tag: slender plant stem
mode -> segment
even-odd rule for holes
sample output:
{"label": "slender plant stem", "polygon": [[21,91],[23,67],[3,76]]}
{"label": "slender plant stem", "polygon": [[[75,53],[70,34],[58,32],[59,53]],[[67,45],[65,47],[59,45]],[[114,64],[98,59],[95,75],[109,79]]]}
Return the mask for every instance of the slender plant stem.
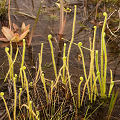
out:
{"label": "slender plant stem", "polygon": [[72,32],[72,36],[68,50],[67,57],[67,64],[69,70],[69,58],[70,52],[72,45],[72,44],[74,40],[75,28],[76,18],[77,6],[75,4],[74,9],[74,14],[73,25]]}
{"label": "slender plant stem", "polygon": [[9,25],[10,31],[11,29],[11,24],[10,11],[10,7],[11,1],[9,0],[8,7],[8,15]]}

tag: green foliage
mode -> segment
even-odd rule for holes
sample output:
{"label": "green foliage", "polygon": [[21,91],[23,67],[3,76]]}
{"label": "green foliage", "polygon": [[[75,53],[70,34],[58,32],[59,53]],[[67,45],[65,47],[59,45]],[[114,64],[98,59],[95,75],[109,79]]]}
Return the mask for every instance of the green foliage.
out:
{"label": "green foliage", "polygon": [[76,18],[77,6],[75,4],[74,8],[75,6],[74,11],[74,16],[73,23],[72,32],[72,36],[69,46],[67,56],[67,65],[69,69],[69,57],[71,48],[74,40],[75,28]]}
{"label": "green foliage", "polygon": [[6,0],[1,0],[0,3],[0,16],[3,16],[7,14],[7,9],[5,5],[6,5]]}
{"label": "green foliage", "polygon": [[86,86],[87,85],[88,94],[89,96],[89,101],[90,99],[90,95],[89,84],[88,83],[89,81],[87,77],[85,65],[84,55],[82,49],[81,50],[82,44],[82,42],[79,42],[78,45],[79,48],[81,53],[82,60],[84,73],[85,78],[86,82],[86,84],[84,86],[82,98],[81,102],[81,106],[83,101],[84,95],[84,94]]}
{"label": "green foliage", "polygon": [[48,103],[48,95],[45,82],[44,76],[43,72],[41,76],[41,81],[42,81],[45,93],[46,97],[47,105]]}
{"label": "green foliage", "polygon": [[[71,83],[71,76],[69,70],[70,70],[69,65],[69,58],[72,45],[74,40],[75,29],[76,17],[77,7],[75,4],[74,15],[72,33],[72,35],[70,43],[68,48],[67,55],[66,54],[66,44],[64,44],[63,53],[63,65],[57,73],[56,63],[55,62],[54,51],[51,39],[52,39],[52,35],[48,34],[48,40],[50,45],[52,60],[54,71],[55,76],[55,80],[51,80],[49,84],[50,89],[47,89],[48,86],[47,81],[44,74],[42,70],[42,62],[43,46],[43,42],[41,45],[41,51],[38,56],[39,56],[39,64],[36,76],[34,82],[32,81],[34,89],[34,91],[38,91],[35,89],[37,89],[36,85],[38,82],[39,78],[41,78],[41,80],[46,99],[45,100],[47,104],[46,106],[42,103],[40,98],[41,105],[40,103],[41,111],[46,115],[41,116],[46,119],[62,119],[63,117],[63,110],[64,104],[67,100],[67,97],[69,93],[71,96],[73,108],[79,108],[83,105],[83,104],[86,88],[87,86],[88,98],[92,104],[94,100],[95,102],[98,95],[98,90],[96,82],[98,81],[99,82],[101,97],[103,98],[107,96],[106,90],[107,64],[107,53],[105,41],[105,29],[107,17],[107,13],[104,13],[105,18],[102,30],[101,37],[101,61],[100,59],[101,65],[101,69],[99,70],[98,52],[95,48],[96,31],[97,29],[95,25],[94,29],[94,33],[93,42],[90,41],[90,49],[83,47],[82,42],[79,42],[77,45],[80,51],[82,59],[83,69],[84,73],[84,77],[80,77],[80,81],[78,85],[78,91],[77,100],[75,99],[76,97],[73,91],[73,89]],[[9,64],[9,69],[4,81],[6,81],[9,74],[14,86],[14,105],[13,114],[14,120],[17,119],[16,110],[17,101],[17,97],[19,97],[19,106],[20,112],[21,110],[24,106],[27,110],[27,118],[31,119],[35,119],[39,120],[41,115],[37,109],[36,105],[34,105],[34,97],[32,100],[32,98],[29,93],[30,93],[30,89],[31,85],[29,83],[26,72],[25,59],[25,53],[26,47],[25,40],[23,40],[23,45],[22,58],[20,70],[19,77],[21,81],[21,85],[19,90],[19,96],[17,96],[17,89],[16,85],[17,79],[17,75],[14,74],[14,64],[17,58],[18,52],[18,47],[17,49],[14,60],[13,61],[12,52],[13,54],[12,47],[12,42],[10,45],[10,51],[6,46],[5,51],[7,55]],[[85,60],[82,48],[89,50],[91,59],[90,60],[90,67],[88,76],[87,76],[85,64]],[[108,119],[110,118],[115,102],[117,98],[118,92],[115,94],[114,92],[112,95],[108,113]],[[59,94],[58,85],[61,81],[64,86],[65,86],[64,98],[62,98],[62,103],[59,98],[61,97]],[[91,107],[89,105],[84,118],[84,119],[88,119],[102,104],[103,106],[103,101],[87,118],[88,111]],[[27,103],[23,104],[22,104],[21,100],[22,92],[23,92],[26,91],[27,95],[26,94]],[[9,119],[11,119],[10,116],[4,96],[3,98],[4,93],[1,92],[0,95],[4,102]],[[111,73],[111,82],[108,96],[110,97],[114,84],[114,82],[112,78],[112,71],[110,71]],[[84,78],[85,80],[84,86],[85,87],[81,88],[81,83],[82,85]],[[75,111],[75,109],[73,109],[73,114]],[[83,92],[81,96],[81,91]],[[33,96],[36,97],[36,94]],[[57,103],[59,106],[56,106]],[[95,69],[96,67],[96,71],[95,73]]]}
{"label": "green foliage", "polygon": [[55,61],[54,55],[53,46],[51,41],[52,37],[52,35],[48,35],[48,38],[51,49],[52,59],[53,64],[54,68],[54,71],[56,79],[57,79],[57,71]]}
{"label": "green foliage", "polygon": [[14,113],[13,111],[14,120],[16,120],[16,110],[17,100],[17,96],[16,85],[17,75],[16,73],[14,79],[13,77],[14,89]]}
{"label": "green foliage", "polygon": [[11,119],[8,107],[5,99],[4,98],[4,92],[1,92],[0,95],[1,99],[2,98],[5,105],[6,111],[8,115],[9,120],[11,120]]}
{"label": "green foliage", "polygon": [[[101,93],[101,97],[106,97],[106,78],[107,64],[107,55],[105,41],[105,29],[107,18],[107,14],[105,11],[103,14],[105,17],[102,29],[101,38],[101,83],[103,88],[100,90],[102,90]],[[105,65],[104,63],[103,59],[104,61],[104,59],[104,55],[105,57]]]}
{"label": "green foliage", "polygon": [[108,116],[107,120],[110,120],[110,117],[112,113],[116,100],[118,96],[118,90],[116,93],[113,91],[110,103],[108,112]]}
{"label": "green foliage", "polygon": [[83,81],[83,77],[80,77],[80,81],[78,87],[78,107],[79,109],[81,105],[80,104],[80,96],[81,98],[80,94],[80,90],[81,84]]}
{"label": "green foliage", "polygon": [[[13,79],[14,67],[15,66],[13,66],[17,58],[19,48],[18,50],[18,46],[17,48],[15,56],[13,62],[12,59],[12,55],[9,54],[9,48],[7,47],[6,46],[5,51],[6,53],[8,58],[9,64],[9,69],[4,80],[4,83],[7,79],[9,74],[10,76],[10,80]],[[10,53],[11,53],[11,52],[10,51]]]}

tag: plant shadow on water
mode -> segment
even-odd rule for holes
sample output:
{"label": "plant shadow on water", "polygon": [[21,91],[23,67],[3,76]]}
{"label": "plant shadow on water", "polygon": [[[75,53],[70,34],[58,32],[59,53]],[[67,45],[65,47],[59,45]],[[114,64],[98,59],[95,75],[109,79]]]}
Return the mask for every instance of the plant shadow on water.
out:
{"label": "plant shadow on water", "polygon": [[[37,22],[36,28],[34,32],[32,41],[31,46],[26,47],[25,58],[25,62],[27,78],[31,84],[31,82],[35,81],[36,76],[39,63],[39,58],[38,54],[41,50],[41,43],[43,43],[42,62],[42,68],[46,81],[47,91],[52,91],[52,83],[51,81],[55,79],[53,63],[52,62],[51,51],[48,39],[48,34],[52,34],[53,38],[52,41],[54,52],[55,60],[57,65],[57,72],[63,66],[62,56],[58,56],[59,50],[59,45],[57,41],[58,37],[59,27],[59,21],[60,17],[59,12],[59,7],[55,3],[56,1],[47,0],[43,1],[38,23]],[[72,110],[74,109],[73,104],[71,93],[66,89],[70,89],[60,81],[57,86],[53,90],[53,102],[47,104],[47,98],[44,93],[45,89],[44,83],[39,76],[35,91],[33,84],[29,87],[30,98],[33,102],[33,110],[37,110],[40,111],[39,115],[46,119],[73,119],[78,119],[82,120],[85,118],[92,120],[105,120],[109,109],[110,99],[102,99],[98,97],[95,102],[91,103],[88,99],[88,94],[85,90],[85,96],[83,104],[80,109]],[[104,19],[101,16],[103,5],[107,5],[107,3],[102,2],[98,9],[99,13],[97,17],[99,21],[96,19],[93,23],[94,15],[88,15],[91,14],[95,14],[96,11],[90,12],[95,7],[97,3],[91,4],[93,1],[89,3],[87,9],[85,10],[86,6],[84,5],[84,1],[76,0],[76,2],[65,3],[65,7],[69,7],[73,10],[66,15],[66,21],[63,35],[64,41],[66,44],[66,49],[68,49],[71,38],[72,32],[72,28],[74,12],[74,4],[77,4],[77,11],[75,33],[74,42],[71,49],[69,61],[69,71],[73,93],[75,94],[75,99],[77,99],[77,95],[78,85],[80,81],[80,77],[84,75],[82,59],[79,48],[76,44],[82,41],[82,45],[87,48],[91,48],[90,47],[89,37],[93,38],[93,26],[97,24],[98,25],[98,29],[96,34],[96,38],[95,49],[98,49],[99,53],[99,60],[100,58],[100,51],[101,45],[100,47],[101,27],[98,23]],[[32,2],[27,0],[22,1],[11,0],[11,18],[12,22],[18,24],[20,27],[23,22],[32,26],[35,20],[35,16],[37,13],[40,4],[38,0]],[[116,40],[120,37],[116,31],[114,34],[119,36],[114,40],[110,39],[112,35],[109,30],[106,36],[109,40],[107,41],[108,70],[107,75],[107,92],[109,91],[110,81],[111,77],[109,72],[111,68],[113,72],[113,81],[116,80],[114,87],[115,92],[119,89],[120,67],[120,62],[119,58],[120,50],[119,41]],[[4,80],[8,71],[9,67],[8,59],[4,47],[1,47],[0,50],[0,84],[1,82],[0,91],[5,93],[4,98],[6,99],[10,114],[12,119],[13,115],[14,94],[14,87],[12,81],[4,82]],[[22,53],[23,47],[19,45],[19,53],[15,62],[14,67],[15,74],[19,74],[21,66]],[[118,111],[120,107],[119,102],[120,97],[118,94],[118,98],[114,107],[114,110],[111,117],[111,120],[119,120],[120,116]],[[90,64],[90,51],[86,49],[83,49],[84,56],[85,60],[87,76],[89,74]],[[24,108],[20,111],[19,105],[17,105],[16,110],[16,115],[18,115],[18,119],[28,118],[28,111]],[[0,113],[0,120],[8,120],[5,106],[3,105],[3,101],[0,97],[0,106],[1,104]],[[21,104],[25,104],[27,101],[27,92],[24,90],[21,94]],[[13,58],[15,58],[17,47],[16,43],[13,47]],[[19,80],[16,84],[18,92],[21,86],[21,82]],[[54,102],[56,102],[55,109],[52,111],[50,111],[53,106]],[[51,97],[51,93],[52,92],[48,93],[48,97]],[[0,46],[2,46],[4,43],[0,41]],[[58,112],[60,117],[55,117]],[[81,88],[85,87],[82,82]],[[59,93],[59,101],[57,96]],[[9,46],[9,43],[7,43],[7,46]],[[57,112],[53,111],[57,109]],[[62,116],[64,118],[59,118]]]}

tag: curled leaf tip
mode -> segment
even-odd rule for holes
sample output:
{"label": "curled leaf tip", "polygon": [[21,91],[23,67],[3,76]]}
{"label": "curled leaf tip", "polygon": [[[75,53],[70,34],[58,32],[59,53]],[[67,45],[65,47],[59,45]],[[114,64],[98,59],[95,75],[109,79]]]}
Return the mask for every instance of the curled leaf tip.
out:
{"label": "curled leaf tip", "polygon": [[66,43],[64,43],[64,47],[66,47]]}
{"label": "curled leaf tip", "polygon": [[36,111],[36,114],[39,115],[39,111]]}
{"label": "curled leaf tip", "polygon": [[80,77],[80,80],[83,81],[83,77]]}
{"label": "curled leaf tip", "polygon": [[52,35],[50,33],[48,36],[49,41],[50,40],[52,39]]}
{"label": "curled leaf tip", "polygon": [[25,39],[23,39],[23,42],[25,42]]}
{"label": "curled leaf tip", "polygon": [[15,78],[17,78],[17,74],[15,74]]}
{"label": "curled leaf tip", "polygon": [[29,84],[32,88],[33,83],[34,82],[30,82]]}
{"label": "curled leaf tip", "polygon": [[27,67],[23,66],[23,70],[27,69],[25,68]]}
{"label": "curled leaf tip", "polygon": [[4,92],[1,92],[0,95],[3,96],[4,96]]}
{"label": "curled leaf tip", "polygon": [[7,48],[6,46],[5,51],[8,52],[9,50],[8,46]]}
{"label": "curled leaf tip", "polygon": [[98,54],[98,50],[96,50],[96,54]]}
{"label": "curled leaf tip", "polygon": [[79,42],[78,45],[80,48],[82,46],[82,42]]}
{"label": "curled leaf tip", "polygon": [[105,16],[107,16],[107,13],[105,12],[102,14]]}
{"label": "curled leaf tip", "polygon": [[44,73],[42,73],[42,77],[44,77]]}
{"label": "curled leaf tip", "polygon": [[19,88],[20,91],[22,91],[22,88]]}

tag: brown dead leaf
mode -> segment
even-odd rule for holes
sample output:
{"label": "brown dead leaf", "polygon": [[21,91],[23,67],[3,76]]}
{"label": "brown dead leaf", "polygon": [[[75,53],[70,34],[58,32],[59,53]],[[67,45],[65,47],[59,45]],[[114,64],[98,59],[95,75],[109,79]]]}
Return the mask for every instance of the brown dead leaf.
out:
{"label": "brown dead leaf", "polygon": [[14,32],[16,32],[20,29],[19,28],[14,22],[13,25]]}
{"label": "brown dead leaf", "polygon": [[29,29],[25,31],[20,35],[19,40],[21,40],[25,38],[29,31]]}
{"label": "brown dead leaf", "polygon": [[1,32],[2,30],[2,32],[9,42],[14,36],[14,33],[8,28],[3,26]]}
{"label": "brown dead leaf", "polygon": [[30,24],[26,26],[25,26],[24,22],[21,27],[21,33],[25,33],[24,32],[29,30],[30,28]]}
{"label": "brown dead leaf", "polygon": [[14,30],[13,31],[8,28],[4,26],[3,25],[1,32],[2,30],[2,32],[6,38],[0,38],[0,41],[6,42],[10,42],[10,41],[18,43],[16,42],[19,42],[26,37],[29,32],[30,26],[30,25],[25,26],[25,25],[24,21],[22,24],[20,33],[18,33],[18,29],[19,29],[17,25],[13,23],[13,28]]}

